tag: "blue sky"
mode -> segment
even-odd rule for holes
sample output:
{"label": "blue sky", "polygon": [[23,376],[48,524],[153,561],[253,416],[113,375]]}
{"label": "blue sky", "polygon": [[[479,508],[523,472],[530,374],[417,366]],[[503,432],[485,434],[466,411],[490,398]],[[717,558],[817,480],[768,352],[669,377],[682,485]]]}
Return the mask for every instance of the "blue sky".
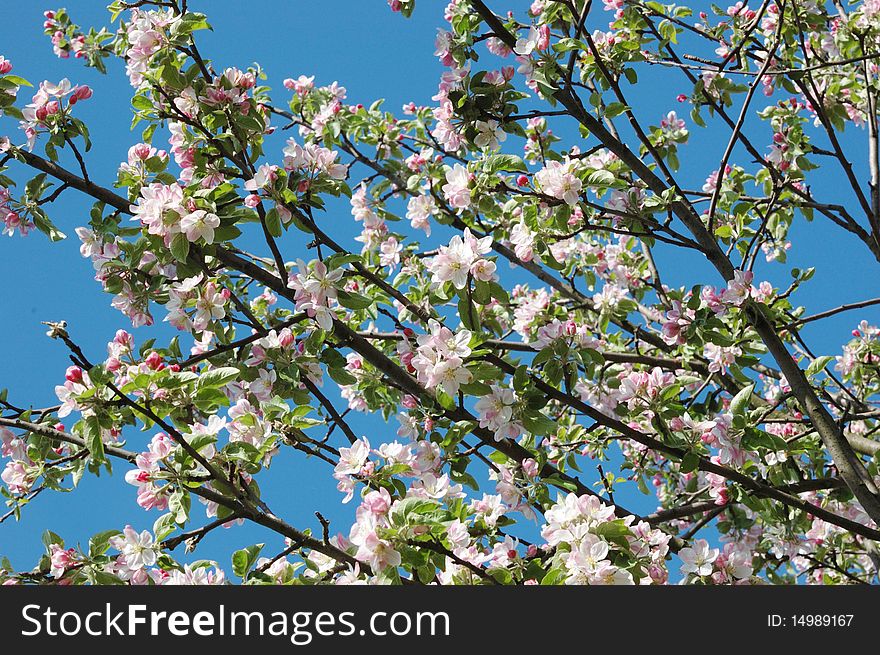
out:
{"label": "blue sky", "polygon": [[[261,63],[279,102],[286,95],[280,81],[303,74],[315,75],[318,85],[337,81],[348,89],[348,102],[367,104],[380,97],[393,112],[405,103],[430,104],[441,68],[433,54],[435,29],[442,24],[442,2],[422,2],[410,21],[390,12],[384,0],[323,0],[319,2],[273,2],[250,0],[246,16],[241,3],[231,0],[191,1],[192,9],[206,11],[215,31],[199,33],[200,50],[221,68]],[[28,238],[0,239],[0,348],[0,387],[9,387],[11,402],[40,407],[56,403],[53,391],[68,364],[63,344],[46,338],[42,320],[67,320],[72,334],[93,359],[101,358],[116,329],[127,326],[93,278],[92,264],[80,257],[76,238],[52,245],[38,233]],[[119,61],[110,62],[110,74],[104,77],[74,61],[56,60],[41,29],[42,3],[0,3],[0,20],[6,35],[0,53],[15,63],[15,72],[33,82],[65,78],[94,87],[95,97],[77,107],[78,116],[90,125],[94,147],[88,158],[91,176],[109,185],[129,146],[141,138],[129,130],[128,99],[132,93]],[[75,494],[44,494],[25,510],[22,522],[7,521],[0,528],[0,554],[8,555],[17,568],[30,568],[41,550],[40,535],[47,526],[74,544],[96,532],[130,523],[139,529],[149,528],[158,514],[144,512],[134,504],[135,490],[122,481],[123,466],[111,477],[86,477]],[[818,273],[800,300],[813,311],[880,295],[875,269],[863,246],[818,219],[809,225],[799,219],[791,235],[795,245],[787,265],[760,266],[756,277],[787,285],[789,267],[817,266]],[[273,510],[297,527],[319,527],[312,512],[320,511],[332,521],[333,529],[347,532],[354,507],[342,505],[327,466],[288,454],[279,458],[262,480],[265,495]],[[668,108],[680,108],[674,97],[686,89],[674,71],[642,70],[642,82],[629,89],[631,103],[647,123],[656,124]],[[700,186],[707,173],[716,167],[729,133],[717,127],[704,130],[691,126],[691,142],[680,151],[684,182]],[[280,540],[260,529],[248,526],[209,536],[199,547],[198,556],[217,559],[226,568],[231,550],[265,540],[272,551]],[[858,319],[880,320],[874,309],[838,317],[804,333],[818,352],[836,355]],[[666,284],[719,283],[718,275],[701,261],[684,259],[657,249]],[[89,201],[67,192],[51,209],[53,220],[67,234],[87,221]],[[323,224],[352,247],[355,230],[346,203],[330,205]],[[101,1],[69,0],[66,5],[74,20],[85,26],[107,24]],[[387,426],[378,418],[357,416],[352,427],[377,442],[393,439],[397,423]],[[829,173],[813,188],[817,196],[851,205],[849,196],[838,194],[841,176]],[[620,500],[636,511],[652,511],[655,502],[636,493],[620,494]],[[299,233],[287,235],[282,245],[288,261],[304,254]],[[135,330],[136,341],[171,336],[172,330],[162,325]],[[861,162],[865,133],[854,131],[843,138]],[[572,125],[558,124],[553,130],[571,143],[581,142]],[[143,449],[144,435],[130,436],[129,448]],[[0,124],[1,133],[15,130],[8,120]],[[749,160],[737,151],[733,161],[747,165]],[[495,3],[491,6],[523,6],[527,3]],[[449,238],[441,229],[433,240]],[[507,279],[525,281],[519,274]]]}

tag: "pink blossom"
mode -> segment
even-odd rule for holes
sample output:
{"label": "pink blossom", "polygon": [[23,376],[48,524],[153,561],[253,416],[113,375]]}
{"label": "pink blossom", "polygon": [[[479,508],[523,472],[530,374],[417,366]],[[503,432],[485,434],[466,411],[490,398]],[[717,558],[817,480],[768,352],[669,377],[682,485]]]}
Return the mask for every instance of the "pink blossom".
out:
{"label": "pink blossom", "polygon": [[452,207],[458,209],[465,209],[469,207],[471,202],[470,178],[466,168],[460,164],[456,164],[451,168],[447,168],[445,176],[447,183],[442,186],[442,190],[447,200]]}
{"label": "pink blossom", "polygon": [[67,570],[77,563],[76,553],[74,549],[65,549],[57,543],[53,543],[50,547],[50,572],[54,579],[58,580],[63,577]]}

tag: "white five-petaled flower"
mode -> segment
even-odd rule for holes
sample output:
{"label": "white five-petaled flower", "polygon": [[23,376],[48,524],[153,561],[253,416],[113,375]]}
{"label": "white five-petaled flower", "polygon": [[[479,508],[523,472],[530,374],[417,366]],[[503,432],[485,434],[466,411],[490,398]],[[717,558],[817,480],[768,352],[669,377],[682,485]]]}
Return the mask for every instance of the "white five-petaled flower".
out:
{"label": "white five-petaled flower", "polygon": [[507,136],[505,132],[501,129],[498,121],[491,119],[488,121],[476,121],[475,126],[477,130],[477,135],[474,139],[474,144],[480,148],[493,150],[498,148],[501,142],[505,141]]}
{"label": "white five-petaled flower", "polygon": [[689,547],[683,548],[679,553],[682,563],[681,571],[685,574],[693,573],[700,576],[711,575],[713,568],[713,563],[717,558],[720,551],[716,548],[711,548],[705,539],[698,539]]}
{"label": "white five-petaled flower", "polygon": [[190,242],[194,242],[201,238],[208,244],[212,244],[214,240],[215,230],[220,224],[220,220],[218,216],[205,210],[195,210],[181,219],[180,227]]}
{"label": "white five-petaled flower", "polygon": [[155,564],[157,560],[157,555],[152,535],[146,530],[138,533],[130,526],[126,526],[121,536],[117,536],[111,541],[111,545],[123,554],[126,566],[132,570],[138,570]]}

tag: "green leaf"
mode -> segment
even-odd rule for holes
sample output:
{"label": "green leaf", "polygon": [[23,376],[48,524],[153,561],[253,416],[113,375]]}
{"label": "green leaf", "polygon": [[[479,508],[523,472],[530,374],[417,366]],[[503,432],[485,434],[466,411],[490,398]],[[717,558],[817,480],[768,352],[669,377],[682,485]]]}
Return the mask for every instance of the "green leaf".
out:
{"label": "green leaf", "polygon": [[93,535],[89,541],[89,557],[96,557],[104,554],[109,547],[110,539],[122,533],[118,530],[109,530]]}
{"label": "green leaf", "polygon": [[115,575],[99,570],[92,570],[90,575],[93,579],[95,585],[107,586],[108,585],[126,585],[127,583]]}
{"label": "green leaf", "polygon": [[474,381],[460,385],[460,390],[465,394],[471,396],[483,396],[491,393],[491,387],[487,384],[477,381]]}
{"label": "green leaf", "polygon": [[629,109],[629,107],[619,102],[612,102],[606,106],[604,114],[605,118],[613,118],[623,113]]}
{"label": "green leaf", "polygon": [[528,170],[522,158],[518,156],[509,154],[495,154],[486,158],[485,162],[490,172],[495,173],[500,171],[521,172],[527,172]]}
{"label": "green leaf", "polygon": [[680,473],[688,473],[697,470],[699,466],[700,458],[698,454],[690,450],[682,459],[680,465]]}
{"label": "green leaf", "polygon": [[148,111],[154,109],[153,102],[147,96],[143,95],[135,95],[131,101],[132,106],[136,109],[142,111]]}
{"label": "green leaf", "polygon": [[510,301],[508,292],[500,285],[495,282],[489,283],[491,294],[499,303],[507,305]]}
{"label": "green leaf", "polygon": [[169,497],[169,510],[172,514],[176,523],[183,525],[188,520],[191,500],[189,493],[177,491]]}
{"label": "green leaf", "polygon": [[609,171],[603,169],[591,171],[586,178],[586,185],[592,187],[607,187],[613,184],[615,180],[614,174]]}
{"label": "green leaf", "polygon": [[330,376],[337,384],[345,386],[354,384],[357,382],[357,378],[343,368],[328,368],[328,373]]}
{"label": "green leaf", "polygon": [[28,81],[26,79],[16,75],[7,75],[2,78],[16,86],[22,86],[33,87],[33,85]]}
{"label": "green leaf", "polygon": [[342,306],[353,310],[359,310],[367,308],[373,304],[373,300],[363,295],[352,293],[339,289],[337,292],[337,299]]}
{"label": "green leaf", "polygon": [[831,356],[822,356],[813,360],[808,367],[805,374],[809,377],[814,376],[823,371],[828,364],[835,358]]}
{"label": "green leaf", "polygon": [[565,570],[561,568],[552,568],[543,578],[541,581],[541,586],[553,586],[562,584],[567,576]]}
{"label": "green leaf", "polygon": [[253,545],[235,552],[232,556],[232,561],[233,573],[240,578],[244,579],[255,564],[265,544],[262,543]]}
{"label": "green leaf", "polygon": [[175,259],[181,262],[185,262],[188,256],[190,247],[190,242],[184,233],[177,233],[172,239],[170,248],[171,252]]}
{"label": "green leaf", "polygon": [[614,538],[632,536],[632,533],[628,526],[625,524],[623,518],[598,524],[594,530],[597,535],[607,538]]}
{"label": "green leaf", "polygon": [[460,319],[463,325],[469,330],[476,332],[480,331],[480,320],[478,311],[475,305],[469,299],[466,293],[462,292],[458,301],[457,307]]}
{"label": "green leaf", "polygon": [[730,411],[734,416],[739,415],[743,415],[746,409],[748,408],[751,395],[755,387],[754,383],[739,391],[730,403]]}
{"label": "green leaf", "polygon": [[410,497],[399,501],[395,506],[391,514],[392,522],[397,525],[406,524],[413,515],[422,515],[430,512],[436,509],[438,505],[436,501],[422,498]]}
{"label": "green leaf", "polygon": [[66,235],[55,227],[44,211],[40,208],[34,208],[32,211],[32,216],[36,227],[48,236],[52,242],[63,240],[66,238]]}
{"label": "green leaf", "polygon": [[49,530],[45,530],[42,535],[41,539],[43,544],[48,551],[52,544],[56,544],[63,547],[64,541],[60,536]]}
{"label": "green leaf", "polygon": [[102,430],[96,415],[85,419],[84,428],[84,436],[85,444],[93,460],[97,462],[103,462],[105,458],[102,437]]}
{"label": "green leaf", "polygon": [[535,435],[546,435],[555,432],[558,428],[557,422],[551,419],[542,413],[535,411],[525,411],[522,416],[522,422],[524,427],[531,433]]}
{"label": "green leaf", "polygon": [[200,375],[198,383],[198,388],[218,388],[223,386],[236,379],[240,373],[239,369],[232,367],[220,367],[205,372]]}
{"label": "green leaf", "polygon": [[513,377],[513,383],[514,389],[518,392],[523,392],[530,384],[530,378],[528,368],[525,366],[520,366],[515,370]]}
{"label": "green leaf", "polygon": [[155,536],[155,540],[159,542],[163,540],[177,529],[174,514],[170,513],[167,513],[160,516],[153,524],[153,532]]}
{"label": "green leaf", "polygon": [[265,128],[264,124],[254,115],[249,113],[245,115],[241,114],[237,115],[235,120],[237,124],[250,131],[262,133]]}
{"label": "green leaf", "polygon": [[272,208],[266,215],[265,221],[266,223],[267,229],[271,236],[278,238],[282,236],[282,227],[279,214],[276,208]]}

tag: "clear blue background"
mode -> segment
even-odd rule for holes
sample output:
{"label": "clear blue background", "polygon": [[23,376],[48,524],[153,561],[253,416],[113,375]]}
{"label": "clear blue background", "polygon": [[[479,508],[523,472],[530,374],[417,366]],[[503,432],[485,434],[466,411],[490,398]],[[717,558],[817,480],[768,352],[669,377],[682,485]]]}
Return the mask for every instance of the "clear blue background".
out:
{"label": "clear blue background", "polygon": [[[282,2],[217,0],[190,3],[192,10],[207,12],[214,31],[198,33],[200,49],[219,68],[260,63],[268,74],[279,106],[288,95],[280,81],[303,74],[315,75],[317,85],[337,81],[348,89],[348,102],[368,104],[379,97],[387,99],[386,108],[397,113],[403,103],[431,104],[441,67],[433,55],[435,29],[443,25],[442,10],[446,3],[421,0],[412,20],[391,12],[383,0],[335,0]],[[53,392],[69,362],[63,344],[47,338],[40,321],[67,319],[73,336],[93,359],[101,358],[116,329],[128,325],[93,279],[91,263],[80,257],[76,237],[53,245],[37,232],[28,238],[0,239],[0,387],[10,388],[10,401],[20,405],[47,406],[57,402]],[[36,3],[1,3],[0,20],[6,34],[0,52],[14,63],[15,72],[34,83],[68,77],[75,83],[91,85],[96,95],[75,110],[91,129],[94,146],[87,159],[92,177],[107,186],[130,145],[141,140],[139,131],[129,132],[131,89],[119,61],[111,60],[105,77],[73,60],[56,59],[41,27],[44,6]],[[135,506],[135,489],[122,481],[123,464],[112,477],[86,477],[74,494],[45,493],[25,510],[21,523],[10,520],[0,526],[0,550],[19,569],[31,568],[42,549],[39,535],[48,527],[71,543],[86,542],[90,534],[131,523],[139,529],[149,528],[158,514]],[[759,263],[756,277],[786,287],[791,266],[816,266],[818,274],[799,298],[811,312],[879,295],[876,265],[862,244],[818,218],[809,225],[799,219],[792,233],[793,248],[787,265]],[[261,479],[265,496],[273,510],[297,527],[319,529],[313,513],[318,510],[332,521],[332,530],[347,533],[354,506],[342,506],[327,465],[286,452]],[[667,110],[687,108],[674,102],[678,93],[691,91],[676,71],[643,68],[638,86],[625,88],[636,111],[647,123],[656,124]],[[682,183],[696,189],[717,165],[730,133],[716,122],[706,131],[691,125],[691,142],[680,151]],[[281,543],[277,536],[250,525],[211,535],[199,545],[198,557],[218,560],[225,569],[232,549],[266,540],[268,555]],[[880,317],[874,308],[840,316],[803,332],[818,353],[837,354],[860,317],[876,322]],[[660,245],[657,255],[664,282],[671,285],[718,284],[718,275],[702,261],[669,254]],[[60,228],[71,236],[75,227],[86,223],[90,202],[69,191],[52,207],[51,215]],[[356,229],[346,203],[331,203],[323,224],[354,250]],[[98,1],[74,0],[65,4],[75,21],[86,27],[106,25],[107,14]],[[395,439],[396,421],[387,426],[378,418],[359,415],[352,419],[353,427],[376,444]],[[828,171],[812,188],[820,199],[854,206],[839,174]],[[865,133],[852,129],[843,139],[854,154],[860,179],[864,179]],[[634,511],[649,512],[655,508],[655,499],[622,489],[617,498]],[[165,312],[156,311],[157,326],[133,331],[138,343],[152,336],[168,338],[174,332],[160,322]],[[301,235],[291,233],[282,244],[288,261],[304,254]],[[571,144],[582,142],[572,124],[556,123],[553,130]],[[0,125],[0,131],[20,143],[21,136],[7,118]],[[149,435],[129,436],[129,449],[141,450]],[[503,264],[501,274],[515,283],[529,280],[520,273],[510,274]],[[528,6],[521,2],[490,3],[495,9]],[[267,153],[279,160],[281,134]],[[749,167],[749,159],[737,150],[732,161]],[[432,243],[448,239],[448,233],[437,229]],[[761,126],[766,138],[757,143],[770,143],[769,127]],[[201,506],[194,503],[194,516],[201,516]],[[608,15],[594,8],[603,23]],[[20,98],[26,100],[29,89],[21,89]],[[587,464],[587,480],[596,480]],[[500,66],[495,57],[485,65]],[[165,147],[157,135],[155,146]]]}

